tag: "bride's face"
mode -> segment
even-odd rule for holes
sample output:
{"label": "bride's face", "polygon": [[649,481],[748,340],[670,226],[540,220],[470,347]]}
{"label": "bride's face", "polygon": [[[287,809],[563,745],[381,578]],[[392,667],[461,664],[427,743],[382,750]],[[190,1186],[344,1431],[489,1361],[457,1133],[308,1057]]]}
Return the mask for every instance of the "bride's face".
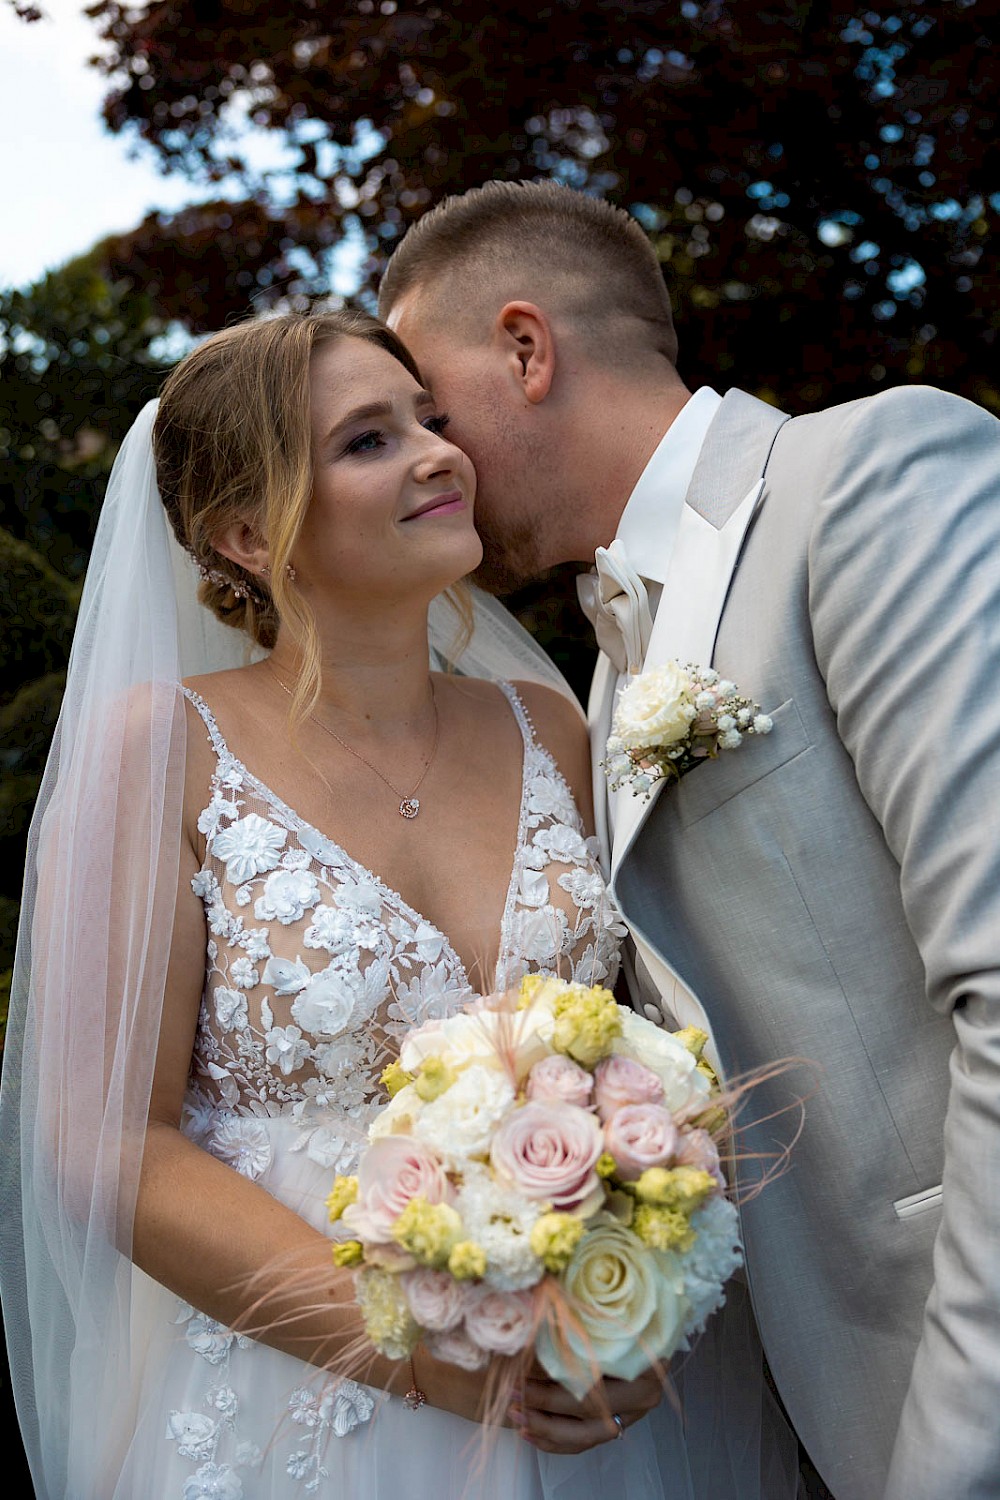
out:
{"label": "bride's face", "polygon": [[303,589],[328,590],[337,598],[392,602],[411,595],[427,599],[476,568],[483,552],[473,522],[475,475],[470,459],[443,436],[448,419],[401,363],[379,347],[348,336],[317,349],[311,366],[311,404],[313,495],[292,557]]}

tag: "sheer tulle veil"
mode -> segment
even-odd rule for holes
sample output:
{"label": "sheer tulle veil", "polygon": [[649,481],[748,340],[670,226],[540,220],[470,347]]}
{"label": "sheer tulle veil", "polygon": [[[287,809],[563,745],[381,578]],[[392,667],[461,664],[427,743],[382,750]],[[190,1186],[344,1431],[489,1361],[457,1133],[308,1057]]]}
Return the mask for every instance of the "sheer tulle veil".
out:
{"label": "sheer tulle veil", "polygon": [[[185,748],[185,717],[178,685],[185,676],[241,664],[251,658],[246,640],[197,604],[197,570],[172,536],[157,490],[152,451],[153,401],[138,416],[114,464],[89,566],[70,661],[65,696],[31,825],[0,1100],[3,1194],[0,1221],[0,1273],[13,1388],[38,1500],[97,1500],[113,1491],[116,1461],[132,1427],[129,1372],[139,1336],[130,1319],[132,1270],[128,1252],[178,882]],[[474,631],[455,668],[468,675],[539,680],[576,699],[549,659],[503,606],[474,590]],[[431,658],[444,658],[457,621],[443,598],[431,606]]]}

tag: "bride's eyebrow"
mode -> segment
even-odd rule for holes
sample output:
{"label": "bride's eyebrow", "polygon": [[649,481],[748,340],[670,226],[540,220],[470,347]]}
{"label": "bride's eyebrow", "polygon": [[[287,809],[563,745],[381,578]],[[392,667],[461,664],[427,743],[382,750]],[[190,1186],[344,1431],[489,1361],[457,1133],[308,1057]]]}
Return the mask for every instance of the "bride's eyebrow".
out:
{"label": "bride's eyebrow", "polygon": [[[344,430],[360,422],[392,416],[395,404],[389,399],[379,401],[366,403],[353,409],[334,425],[323,440],[324,444],[328,443]],[[435,405],[434,399],[430,392],[422,389],[414,394],[413,401],[414,409],[418,411]]]}

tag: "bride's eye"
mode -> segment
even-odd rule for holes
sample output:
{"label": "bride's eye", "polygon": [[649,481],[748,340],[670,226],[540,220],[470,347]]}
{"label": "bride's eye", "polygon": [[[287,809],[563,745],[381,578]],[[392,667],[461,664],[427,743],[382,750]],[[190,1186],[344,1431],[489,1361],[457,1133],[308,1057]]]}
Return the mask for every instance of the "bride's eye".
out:
{"label": "bride's eye", "polygon": [[365,432],[352,439],[346,446],[344,452],[348,454],[356,454],[376,451],[385,444],[380,431],[374,429]]}
{"label": "bride's eye", "polygon": [[443,435],[451,420],[449,414],[443,413],[428,418],[422,424],[426,429],[438,435]]}

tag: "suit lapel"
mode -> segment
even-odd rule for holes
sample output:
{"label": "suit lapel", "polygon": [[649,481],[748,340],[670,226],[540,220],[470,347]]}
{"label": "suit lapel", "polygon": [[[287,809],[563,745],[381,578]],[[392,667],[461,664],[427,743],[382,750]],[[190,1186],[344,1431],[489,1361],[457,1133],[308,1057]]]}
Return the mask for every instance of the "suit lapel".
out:
{"label": "suit lapel", "polygon": [[595,669],[588,704],[588,719],[591,755],[595,832],[598,841],[603,874],[607,879],[610,869],[610,841],[608,807],[608,786],[603,764],[606,744],[610,732],[617,675],[608,657],[601,651]]}
{"label": "suit lapel", "polygon": [[[777,431],[787,418],[773,407],[735,390],[726,396],[710,428],[689,489],[642,670],[653,668],[670,659],[702,665],[711,665],[719,624],[745,538],[765,494],[763,472]],[[638,797],[624,798],[616,814],[612,858],[612,881],[635,841],[666,783],[658,783],[648,801]]]}

